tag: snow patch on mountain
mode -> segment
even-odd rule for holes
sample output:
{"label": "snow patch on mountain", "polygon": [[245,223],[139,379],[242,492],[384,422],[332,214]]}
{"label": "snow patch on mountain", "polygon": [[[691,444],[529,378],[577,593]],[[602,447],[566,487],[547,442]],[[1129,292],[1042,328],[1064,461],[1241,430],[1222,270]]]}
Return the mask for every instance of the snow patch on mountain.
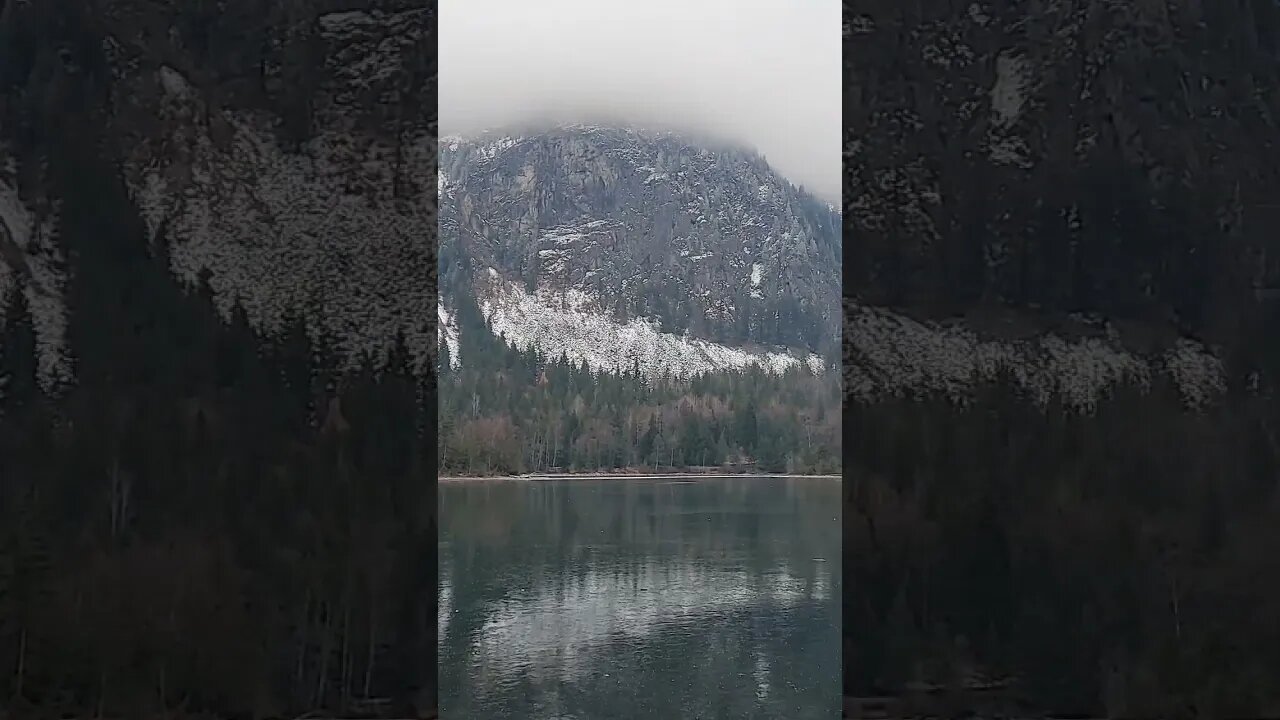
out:
{"label": "snow patch on mountain", "polygon": [[1012,125],[1021,115],[1028,98],[1027,93],[1030,83],[1030,75],[1029,64],[1025,58],[1006,52],[997,57],[996,78],[990,92],[990,100],[995,124],[1002,126]]}
{"label": "snow patch on mountain", "polygon": [[[36,341],[38,381],[47,392],[71,379],[71,360],[66,337],[68,316],[64,292],[65,281],[64,262],[56,238],[56,217],[40,217],[23,202],[17,189],[13,156],[0,146],[0,208],[0,304],[8,297],[15,284],[20,286],[31,313]],[[0,318],[4,317],[9,308],[0,307]]]}
{"label": "snow patch on mountain", "polygon": [[[247,111],[209,109],[210,125],[188,119],[205,117],[198,98],[178,96],[159,108],[171,134],[166,143],[142,143],[125,162],[127,184],[155,241],[169,243],[171,270],[190,286],[207,269],[217,309],[227,317],[234,302],[242,305],[254,327],[269,334],[279,330],[286,313],[301,311],[313,340],[329,337],[349,364],[370,352],[379,365],[386,360],[398,333],[403,333],[419,369],[433,365],[436,345],[427,325],[435,299],[428,281],[436,271],[428,230],[435,221],[428,196],[436,191],[430,175],[434,150],[429,133],[406,131],[399,143],[335,126],[321,128],[295,151],[283,149],[275,137],[270,117]],[[329,18],[340,25],[366,22],[362,16]],[[159,81],[171,87],[185,81],[180,76]],[[165,147],[182,147],[182,152],[164,152]]]}
{"label": "snow patch on mountain", "polygon": [[546,357],[558,357],[563,353],[575,362],[584,362],[597,371],[622,372],[638,362],[642,373],[650,377],[668,375],[687,378],[701,373],[740,370],[755,366],[775,375],[804,363],[815,374],[825,370],[822,358],[808,353],[802,357],[788,352],[750,351],[677,334],[660,332],[656,322],[640,317],[623,324],[592,311],[593,301],[587,294],[576,290],[554,290],[542,287],[530,294],[520,283],[505,280],[490,268],[489,280],[481,294],[481,309],[495,332],[519,349],[535,349]]}
{"label": "snow patch on mountain", "polygon": [[[448,178],[441,198],[441,250],[543,286],[580,291],[597,300],[596,312],[626,317],[698,318],[687,328],[700,339],[737,346],[747,338],[762,345],[817,348],[819,336],[829,343],[838,337],[839,218],[832,210],[790,183],[753,150],[715,143],[708,147],[678,134],[623,127],[566,124],[527,135],[496,130],[441,148],[441,168]],[[779,331],[775,318],[783,297],[794,299],[787,331]]]}
{"label": "snow patch on mountain", "polygon": [[455,369],[459,367],[458,346],[458,330],[456,319],[442,304],[437,306],[438,332],[438,341],[445,343],[449,353],[450,366]]}
{"label": "snow patch on mountain", "polygon": [[1189,407],[1202,407],[1227,391],[1224,367],[1220,359],[1206,352],[1203,346],[1193,341],[1182,339],[1162,358],[1164,366],[1174,379]]}
{"label": "snow patch on mountain", "polygon": [[1158,372],[1170,375],[1188,409],[1199,409],[1226,391],[1224,365],[1206,346],[1185,339],[1159,358],[1144,358],[1122,349],[1114,339],[1087,338],[1074,342],[1052,335],[1021,342],[984,341],[968,328],[921,322],[886,310],[846,301],[843,367],[847,392],[858,401],[870,402],[887,397],[923,397],[938,393],[961,405],[969,401],[977,384],[998,379],[1003,372],[1025,395],[1042,408],[1055,397],[1071,410],[1092,412],[1103,394],[1124,383],[1147,391]]}

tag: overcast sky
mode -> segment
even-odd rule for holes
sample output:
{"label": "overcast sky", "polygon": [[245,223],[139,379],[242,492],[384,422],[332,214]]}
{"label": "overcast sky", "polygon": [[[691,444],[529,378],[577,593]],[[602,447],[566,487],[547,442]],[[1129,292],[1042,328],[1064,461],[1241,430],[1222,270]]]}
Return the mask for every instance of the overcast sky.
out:
{"label": "overcast sky", "polygon": [[755,147],[784,175],[833,203],[839,201],[841,158],[840,3],[835,0],[441,0],[439,4],[439,104],[440,133],[465,135],[531,120],[594,121],[602,112],[630,122],[705,131]]}

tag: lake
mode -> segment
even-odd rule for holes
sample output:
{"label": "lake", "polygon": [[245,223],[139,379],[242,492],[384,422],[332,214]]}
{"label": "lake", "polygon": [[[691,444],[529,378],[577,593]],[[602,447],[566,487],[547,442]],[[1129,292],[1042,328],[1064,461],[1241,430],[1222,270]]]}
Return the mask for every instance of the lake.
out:
{"label": "lake", "polygon": [[835,479],[741,477],[691,480],[454,481],[440,484],[439,679],[441,720],[792,719],[837,719],[840,706],[840,481]]}

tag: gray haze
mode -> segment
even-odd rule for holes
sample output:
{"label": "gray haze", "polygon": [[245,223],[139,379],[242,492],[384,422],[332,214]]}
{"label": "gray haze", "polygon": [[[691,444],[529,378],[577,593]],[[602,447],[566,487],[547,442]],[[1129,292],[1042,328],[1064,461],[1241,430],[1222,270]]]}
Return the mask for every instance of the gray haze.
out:
{"label": "gray haze", "polygon": [[755,147],[782,174],[830,202],[839,204],[841,161],[841,5],[834,0],[440,0],[439,109],[441,135],[467,134],[534,121],[617,121],[709,133]]}

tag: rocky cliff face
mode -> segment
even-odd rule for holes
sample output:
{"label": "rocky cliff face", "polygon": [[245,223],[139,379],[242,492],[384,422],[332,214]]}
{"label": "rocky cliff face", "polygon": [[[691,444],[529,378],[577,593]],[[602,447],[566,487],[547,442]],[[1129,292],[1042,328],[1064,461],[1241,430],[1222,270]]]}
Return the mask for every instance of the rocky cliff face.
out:
{"label": "rocky cliff face", "polygon": [[[629,369],[636,358],[644,367],[689,372],[729,369],[755,363],[778,371],[794,364],[812,329],[819,339],[830,332],[826,307],[837,283],[830,224],[837,216],[772,173],[749,152],[707,149],[675,137],[614,128],[564,127],[527,134],[495,134],[471,140],[445,139],[441,157],[441,254],[446,307],[459,292],[477,297],[493,329],[514,342],[606,369]],[[1052,401],[1085,413],[1121,384],[1146,389],[1164,381],[1173,384],[1187,407],[1200,409],[1224,393],[1226,374],[1219,355],[1203,342],[1096,312],[1050,313],[1015,310],[977,301],[951,316],[922,314],[917,307],[874,305],[856,296],[877,297],[883,286],[866,282],[845,287],[843,360],[847,393],[856,401],[941,395],[961,404],[983,383],[1008,381],[1031,403],[1042,406]],[[457,321],[445,306],[441,316],[441,337],[456,349]],[[868,223],[867,208],[853,203],[849,223],[856,228]],[[854,242],[866,242],[866,232],[854,232]]]}
{"label": "rocky cliff face", "polygon": [[[1200,340],[1225,362],[1230,382],[1256,385],[1258,343],[1268,310],[1256,303],[1257,291],[1276,284],[1275,220],[1280,192],[1277,137],[1280,10],[1275,3],[1121,2],[1110,0],[1053,0],[1027,4],[865,2],[846,8],[846,158],[851,173],[845,196],[848,225],[845,288],[857,309],[847,333],[860,353],[856,338],[883,318],[874,305],[903,309],[925,324],[957,321],[988,342],[1021,332],[1021,346],[1087,316],[1113,328],[1098,339],[1134,356],[1152,358],[1178,351],[1178,336]],[[909,364],[936,369],[937,363],[920,359]]]}
{"label": "rocky cliff face", "polygon": [[942,321],[920,318],[847,300],[845,307],[844,381],[847,400],[866,404],[887,398],[944,398],[958,405],[966,405],[980,386],[994,384],[1009,385],[1017,397],[1041,409],[1053,403],[1072,412],[1091,413],[1102,399],[1124,385],[1145,393],[1161,382],[1173,387],[1185,408],[1197,411],[1221,399],[1227,388],[1227,375],[1222,360],[1212,348],[1192,339],[1172,337],[1166,345],[1137,348],[1125,326],[1096,316],[1075,315],[1049,327],[1043,317],[1006,312],[976,312]]}
{"label": "rocky cliff face", "polygon": [[476,289],[473,269],[493,267],[500,276],[570,300],[578,309],[626,325],[639,318],[653,321],[660,331],[732,346],[769,346],[827,354],[834,360],[838,329],[839,216],[834,209],[788,182],[755,153],[739,148],[709,146],[670,134],[615,127],[571,126],[520,134],[494,134],[470,140],[451,138],[443,141],[440,168],[442,270],[446,286],[469,293]]}
{"label": "rocky cliff face", "polygon": [[[1,282],[29,282],[28,298],[37,307],[47,377],[65,378],[69,372],[62,334],[68,312],[59,295],[62,276],[76,269],[60,260],[58,204],[46,169],[60,139],[59,115],[91,116],[95,136],[89,146],[121,175],[146,225],[147,240],[164,256],[177,279],[193,287],[205,276],[223,314],[238,303],[259,330],[277,332],[288,314],[303,314],[313,336],[324,336],[352,358],[364,352],[384,358],[398,333],[406,335],[421,364],[435,348],[429,331],[436,259],[430,239],[435,206],[434,143],[421,98],[433,70],[426,41],[432,14],[414,3],[211,3],[117,2],[94,8],[6,2],[0,17],[10,62],[5,65],[6,94],[1,122],[6,162],[0,177],[0,206],[9,238]],[[26,37],[42,38],[39,48],[23,42]]]}
{"label": "rocky cliff face", "polygon": [[1161,322],[1227,342],[1233,338],[1224,308],[1252,298],[1253,287],[1275,281],[1274,220],[1280,181],[1276,132],[1280,10],[1274,3],[1118,2],[1111,0],[1056,0],[1029,4],[863,3],[849,15],[846,30],[849,127],[846,152],[852,173],[846,195],[851,225],[850,284],[868,301],[949,307],[989,300],[1048,311],[1088,311]]}
{"label": "rocky cliff face", "polygon": [[[411,3],[219,3],[116,2],[100,7],[6,1],[0,10],[3,39],[0,190],[0,284],[20,283],[36,316],[43,377],[50,387],[74,376],[65,285],[78,260],[60,239],[59,204],[49,170],[72,118],[92,117],[90,145],[125,181],[150,238],[178,279],[194,285],[203,274],[221,310],[240,304],[256,327],[274,333],[292,311],[352,357],[365,352],[384,358],[398,333],[406,334],[421,367],[435,350],[430,322],[457,336],[449,303],[432,318],[435,254],[428,241],[439,184],[443,285],[452,291],[466,282],[485,299],[494,327],[510,336],[596,337],[562,349],[617,365],[619,346],[672,367],[715,369],[759,360],[779,368],[816,354],[834,359],[837,219],[847,222],[845,359],[848,385],[859,398],[953,388],[1009,370],[1039,397],[1074,378],[1072,396],[1094,395],[1120,377],[1179,376],[1189,399],[1258,370],[1237,360],[1258,333],[1254,288],[1271,282],[1275,255],[1263,219],[1278,182],[1271,129],[1277,106],[1271,4],[1237,8],[1058,2],[1017,9],[863,4],[848,20],[850,125],[863,129],[846,147],[852,173],[843,218],[777,176],[749,152],[614,128],[561,128],[549,133],[448,142],[434,176],[435,149],[417,99],[433,68],[422,37],[434,20]],[[961,345],[972,359],[963,369],[945,358]],[[459,280],[463,257],[477,272]]]}

